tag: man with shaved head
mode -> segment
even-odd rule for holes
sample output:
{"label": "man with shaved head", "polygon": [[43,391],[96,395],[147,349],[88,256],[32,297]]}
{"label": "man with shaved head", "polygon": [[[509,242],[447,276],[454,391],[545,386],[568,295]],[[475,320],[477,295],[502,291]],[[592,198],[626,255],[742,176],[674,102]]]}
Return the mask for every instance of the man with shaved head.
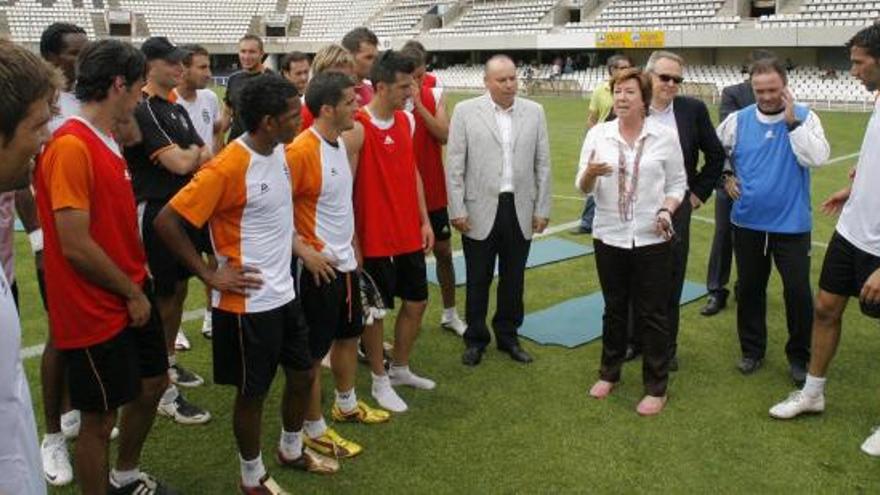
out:
{"label": "man with shaved head", "polygon": [[507,55],[495,55],[486,62],[484,79],[487,94],[459,103],[453,115],[447,147],[447,164],[446,168],[451,224],[461,232],[467,271],[466,302],[467,330],[464,337],[467,348],[462,358],[463,365],[476,366],[491,338],[486,323],[490,287],[497,260],[499,269],[496,311],[492,321],[497,347],[518,362],[527,363],[533,360],[519,345],[517,332],[523,321],[523,291],[525,266],[533,233],[543,232],[548,223],[551,204],[550,154],[545,114],[540,104],[518,97],[516,66]]}

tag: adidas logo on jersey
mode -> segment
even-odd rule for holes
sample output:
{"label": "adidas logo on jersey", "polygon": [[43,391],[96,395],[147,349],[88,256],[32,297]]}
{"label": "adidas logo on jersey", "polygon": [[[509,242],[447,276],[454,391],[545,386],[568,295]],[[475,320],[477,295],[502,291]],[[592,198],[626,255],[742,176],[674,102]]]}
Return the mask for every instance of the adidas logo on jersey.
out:
{"label": "adidas logo on jersey", "polygon": [[765,134],[765,139],[774,139],[775,137],[775,136],[772,130],[767,130]]}
{"label": "adidas logo on jersey", "polygon": [[391,145],[395,144],[395,141],[390,137],[392,136],[386,136],[384,142],[385,145]]}

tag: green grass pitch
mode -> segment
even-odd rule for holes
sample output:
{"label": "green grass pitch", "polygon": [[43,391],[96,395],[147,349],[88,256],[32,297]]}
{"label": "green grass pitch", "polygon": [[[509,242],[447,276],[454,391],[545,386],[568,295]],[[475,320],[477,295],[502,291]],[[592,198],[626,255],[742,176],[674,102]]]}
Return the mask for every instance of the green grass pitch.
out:
{"label": "green grass pitch", "polygon": [[[279,433],[280,375],[266,405],[263,453],[267,468],[292,493],[393,493],[397,494],[526,493],[623,493],[646,492],[685,493],[869,493],[880,487],[879,462],[859,452],[858,446],[880,420],[880,375],[872,372],[880,354],[878,323],[860,316],[854,303],[844,319],[844,337],[830,375],[826,414],[787,422],[771,421],[766,410],[792,390],[783,349],[786,334],[780,282],[774,273],[769,288],[769,347],[765,368],[746,378],[733,368],[739,356],[733,307],[710,319],[699,315],[700,302],[683,308],[679,349],[681,370],[671,377],[668,408],[658,418],[642,419],[633,410],[642,393],[640,364],[626,365],[622,386],[605,402],[590,400],[585,393],[597,374],[600,346],[598,341],[573,350],[523,343],[537,361],[524,367],[491,348],[477,369],[461,366],[462,341],[440,328],[439,292],[432,285],[429,307],[413,359],[414,369],[438,381],[436,391],[399,390],[411,409],[383,426],[335,425],[342,435],[366,446],[360,458],[344,461],[339,475],[322,477],[283,470],[272,461]],[[209,385],[185,392],[189,400],[208,408],[215,418],[206,426],[180,426],[158,417],[144,451],[142,467],[188,494],[234,493],[238,477],[238,459],[231,432],[232,389],[211,384],[210,344],[199,336],[200,320],[184,324],[195,349],[180,356],[181,362],[209,379]],[[584,132],[586,100],[578,98],[539,98],[547,111],[552,148],[554,200],[551,226],[577,219],[582,203],[571,185]],[[535,311],[599,289],[593,257],[586,257],[531,270],[526,275],[525,310]],[[23,295],[23,347],[43,343],[48,326],[40,303],[26,237],[20,234],[16,238],[18,279]],[[858,152],[867,119],[865,114],[820,112],[835,158]],[[704,282],[712,228],[712,200],[694,215],[688,278]],[[848,159],[813,173],[813,206],[847,182],[847,173],[856,160]],[[26,359],[38,421],[42,425],[38,358]],[[828,242],[836,221],[815,212],[814,242]],[[200,308],[205,303],[201,285],[193,281],[187,308]],[[362,367],[356,390],[369,401],[369,372]],[[820,245],[813,250],[812,283],[816,284],[824,251]],[[325,370],[325,404],[332,398],[331,379]],[[463,315],[464,290],[458,289],[459,307]],[[77,493],[70,486],[52,493]],[[452,95],[449,108],[463,96]]]}

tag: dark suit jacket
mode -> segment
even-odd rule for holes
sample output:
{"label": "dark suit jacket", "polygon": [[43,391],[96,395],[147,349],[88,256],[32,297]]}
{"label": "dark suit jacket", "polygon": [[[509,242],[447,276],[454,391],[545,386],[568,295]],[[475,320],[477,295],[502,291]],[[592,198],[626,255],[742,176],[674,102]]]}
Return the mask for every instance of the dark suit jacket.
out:
{"label": "dark suit jacket", "polygon": [[[707,108],[703,102],[694,98],[679,96],[674,99],[673,106],[688,182],[689,191],[698,197],[702,202],[706,202],[711,195],[722,173],[725,159],[725,152],[718,138]],[[704,166],[698,170],[699,156],[701,150],[704,156]]]}
{"label": "dark suit jacket", "polygon": [[749,80],[741,83],[723,88],[721,98],[721,102],[719,112],[720,123],[724,121],[727,117],[730,114],[755,103],[755,99],[752,87]]}

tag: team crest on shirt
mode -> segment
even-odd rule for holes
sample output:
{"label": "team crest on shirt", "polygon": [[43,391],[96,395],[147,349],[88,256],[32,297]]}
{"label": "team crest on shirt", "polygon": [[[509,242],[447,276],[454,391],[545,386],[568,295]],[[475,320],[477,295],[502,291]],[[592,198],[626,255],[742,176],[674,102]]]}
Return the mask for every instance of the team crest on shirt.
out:
{"label": "team crest on shirt", "polygon": [[765,134],[765,139],[775,139],[775,135],[772,129],[769,129]]}
{"label": "team crest on shirt", "polygon": [[261,183],[260,188],[261,194],[265,194],[269,192],[270,188],[268,184],[266,183]]}
{"label": "team crest on shirt", "polygon": [[335,176],[334,177],[338,175],[338,172],[336,168],[334,167],[332,167],[330,171],[331,176]]}
{"label": "team crest on shirt", "polygon": [[211,122],[211,116],[208,110],[207,109],[203,109],[201,113],[202,118],[204,123],[206,124],[210,124]]}
{"label": "team crest on shirt", "polygon": [[9,286],[7,282],[4,277],[0,277],[0,296],[7,296],[9,293]]}
{"label": "team crest on shirt", "polygon": [[384,145],[388,146],[389,145],[394,145],[395,143],[395,142],[391,137],[391,136],[386,135],[384,142]]}

